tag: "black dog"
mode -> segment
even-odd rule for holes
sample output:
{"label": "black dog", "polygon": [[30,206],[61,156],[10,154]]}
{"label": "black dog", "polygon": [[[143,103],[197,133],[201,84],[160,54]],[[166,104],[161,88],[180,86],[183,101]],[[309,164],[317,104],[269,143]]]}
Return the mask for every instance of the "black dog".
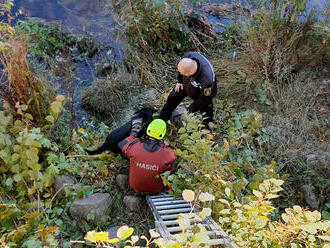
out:
{"label": "black dog", "polygon": [[[118,144],[120,141],[124,139],[130,135],[132,121],[128,122],[122,126],[112,131],[107,137],[104,143],[99,147],[96,150],[92,151],[85,149],[86,152],[91,155],[99,154],[105,151],[109,150],[116,154],[122,154],[122,151],[119,149]],[[138,117],[143,119],[143,126],[139,133],[138,132],[138,137],[142,137],[146,132],[146,130],[148,126],[153,119],[153,114],[157,111],[151,108],[143,108],[136,112],[135,112],[133,117],[132,118]]]}

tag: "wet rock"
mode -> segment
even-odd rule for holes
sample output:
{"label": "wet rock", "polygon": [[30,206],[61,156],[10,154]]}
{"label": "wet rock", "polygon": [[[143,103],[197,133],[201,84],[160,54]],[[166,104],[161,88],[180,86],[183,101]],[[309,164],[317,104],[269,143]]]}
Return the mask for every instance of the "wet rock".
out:
{"label": "wet rock", "polygon": [[109,238],[117,238],[117,232],[120,227],[121,226],[112,226],[114,227],[110,227],[107,231],[109,234]]}
{"label": "wet rock", "polygon": [[306,184],[301,187],[302,193],[303,191],[304,198],[306,202],[310,207],[310,208],[314,209],[318,209],[319,207],[319,201],[318,201],[314,192],[314,188],[313,186],[309,184]]}
{"label": "wet rock", "polygon": [[182,126],[184,121],[185,124],[186,123],[188,122],[186,115],[186,108],[182,106],[179,106],[173,111],[171,119],[172,117],[172,119],[177,125]]}
{"label": "wet rock", "polygon": [[[84,198],[76,199],[72,204],[70,208],[70,214],[74,217],[78,218],[82,218],[89,221],[94,222],[94,223],[100,220],[102,216],[104,216],[112,201],[111,196],[107,193],[96,193]],[[94,219],[89,219],[90,215],[94,215]]]}
{"label": "wet rock", "polygon": [[141,205],[141,198],[136,196],[125,196],[123,200],[124,204],[125,204],[126,208],[129,212],[139,212]]}
{"label": "wet rock", "polygon": [[75,181],[73,177],[68,175],[60,175],[55,178],[55,183],[54,185],[56,193],[58,191],[59,191],[64,195],[65,195],[65,191],[66,189],[72,192],[73,186],[75,183]]}
{"label": "wet rock", "polygon": [[128,187],[129,179],[128,175],[122,174],[118,174],[116,177],[116,182],[120,189],[123,190],[127,189]]}

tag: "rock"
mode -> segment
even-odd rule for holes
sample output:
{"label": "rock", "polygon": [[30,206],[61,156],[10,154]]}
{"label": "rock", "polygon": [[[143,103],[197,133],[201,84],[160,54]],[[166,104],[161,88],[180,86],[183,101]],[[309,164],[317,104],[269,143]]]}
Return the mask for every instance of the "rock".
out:
{"label": "rock", "polygon": [[151,89],[147,90],[144,94],[144,98],[145,102],[146,105],[153,106],[155,99],[156,101],[159,97],[159,94],[156,89]]}
{"label": "rock", "polygon": [[70,191],[72,191],[73,187],[73,186],[75,183],[75,181],[73,177],[68,175],[60,175],[55,178],[55,183],[54,185],[56,193],[58,191],[60,191],[64,196],[65,194],[65,188],[66,188]]}
{"label": "rock", "polygon": [[318,209],[319,207],[319,201],[318,201],[314,192],[314,188],[313,186],[309,184],[306,184],[302,186],[301,189],[304,195],[304,198],[307,204],[313,209]]}
{"label": "rock", "polygon": [[125,196],[123,200],[124,204],[125,204],[126,208],[129,212],[139,212],[141,205],[141,198],[136,196]]}
{"label": "rock", "polygon": [[306,160],[307,164],[311,167],[316,167],[320,168],[322,167],[326,168],[329,166],[330,156],[330,152],[323,152],[325,153],[315,154],[310,154],[306,156]]}
{"label": "rock", "polygon": [[[112,199],[108,193],[95,193],[85,198],[77,199],[73,202],[70,208],[70,212],[73,217],[79,218],[83,218],[89,221],[91,221],[95,223],[100,220],[102,216],[104,216],[111,203]],[[88,215],[92,212],[94,212],[94,219],[92,220],[88,220]]]}
{"label": "rock", "polygon": [[120,189],[123,190],[127,189],[129,181],[129,179],[128,175],[122,174],[118,174],[116,177],[116,182]]}
{"label": "rock", "polygon": [[171,119],[172,117],[172,119],[177,125],[182,126],[184,121],[185,124],[186,123],[188,122],[187,118],[185,112],[186,114],[186,108],[182,106],[179,106],[173,111]]}
{"label": "rock", "polygon": [[318,159],[316,155],[317,154],[309,154],[308,156],[307,154],[306,161],[309,166],[314,166],[318,163]]}
{"label": "rock", "polygon": [[109,233],[109,237],[110,239],[113,238],[117,238],[117,232],[120,227],[121,226],[112,226],[114,227],[110,227],[107,231]]}

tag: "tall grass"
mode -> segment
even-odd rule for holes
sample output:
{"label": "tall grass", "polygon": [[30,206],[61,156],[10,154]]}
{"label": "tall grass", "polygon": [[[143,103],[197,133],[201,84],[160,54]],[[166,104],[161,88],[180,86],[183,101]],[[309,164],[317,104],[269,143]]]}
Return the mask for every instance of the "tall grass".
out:
{"label": "tall grass", "polygon": [[243,35],[234,38],[230,46],[238,55],[233,59],[229,55],[216,64],[219,74],[224,86],[229,86],[230,93],[249,93],[253,89],[266,82],[273,84],[280,83],[284,83],[289,82],[293,75],[302,70],[315,70],[320,66],[324,65],[324,58],[329,48],[330,41],[329,30],[324,28],[317,27],[317,20],[313,13],[307,13],[305,7],[292,1],[287,1],[284,3],[281,1],[274,1],[270,9],[265,8],[251,12],[247,22],[237,24]]}
{"label": "tall grass", "polygon": [[35,121],[40,120],[44,120],[44,118],[47,114],[49,102],[48,96],[50,91],[44,90],[44,82],[35,76],[28,60],[28,52],[26,40],[26,37],[16,35],[15,30],[11,24],[11,16],[6,12],[8,23],[1,22],[1,26],[0,61],[3,67],[3,71],[5,75],[5,80],[0,83],[0,95],[1,99],[7,101],[12,108],[14,109],[17,102],[24,104],[29,105],[28,111],[33,117]]}

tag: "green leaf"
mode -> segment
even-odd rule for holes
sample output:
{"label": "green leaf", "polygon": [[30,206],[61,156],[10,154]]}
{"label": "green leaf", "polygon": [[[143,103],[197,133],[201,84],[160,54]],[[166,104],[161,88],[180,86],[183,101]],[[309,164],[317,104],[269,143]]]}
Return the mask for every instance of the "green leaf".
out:
{"label": "green leaf", "polygon": [[53,118],[55,115],[55,117],[61,112],[62,108],[62,104],[60,102],[56,101],[52,103],[51,104],[50,108]]}
{"label": "green leaf", "polygon": [[129,228],[128,226],[123,226],[119,228],[117,232],[117,237],[121,239],[121,240],[125,240],[131,236],[133,234],[134,230],[133,228]]}
{"label": "green leaf", "polygon": [[325,220],[330,220],[330,212],[323,210],[322,213],[322,218]]}
{"label": "green leaf", "polygon": [[29,241],[25,241],[22,246],[22,248],[42,248],[42,245],[40,241],[34,240],[27,240]]}
{"label": "green leaf", "polygon": [[26,113],[25,116],[27,119],[32,120],[33,120],[33,116],[29,113]]}
{"label": "green leaf", "polygon": [[55,120],[53,116],[49,115],[45,118],[48,122],[53,123],[54,123]]}
{"label": "green leaf", "polygon": [[6,186],[8,187],[12,187],[13,180],[10,178],[8,178],[5,183]]}
{"label": "green leaf", "polygon": [[28,149],[27,151],[26,149],[26,154],[27,158],[33,162],[33,163],[37,163],[39,159],[38,155],[36,153],[35,149]]}
{"label": "green leaf", "polygon": [[14,181],[17,182],[18,182],[22,180],[22,176],[19,174],[15,174],[13,177]]}

